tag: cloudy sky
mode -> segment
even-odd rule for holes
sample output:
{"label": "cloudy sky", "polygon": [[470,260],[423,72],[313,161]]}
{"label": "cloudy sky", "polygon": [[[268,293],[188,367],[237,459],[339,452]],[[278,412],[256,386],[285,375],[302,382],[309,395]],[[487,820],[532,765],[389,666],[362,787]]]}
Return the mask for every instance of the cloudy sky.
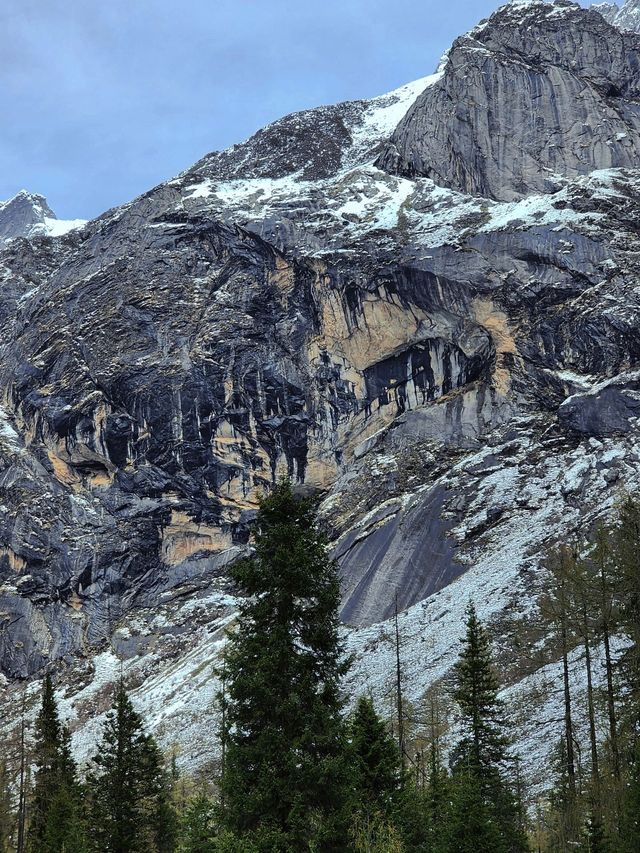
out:
{"label": "cloudy sky", "polygon": [[43,193],[60,218],[91,217],[182,171],[207,152],[241,141],[261,126],[289,112],[326,103],[377,95],[432,72],[441,54],[453,40],[500,4],[489,0],[180,0],[2,0],[0,7],[0,199],[9,198],[21,188]]}

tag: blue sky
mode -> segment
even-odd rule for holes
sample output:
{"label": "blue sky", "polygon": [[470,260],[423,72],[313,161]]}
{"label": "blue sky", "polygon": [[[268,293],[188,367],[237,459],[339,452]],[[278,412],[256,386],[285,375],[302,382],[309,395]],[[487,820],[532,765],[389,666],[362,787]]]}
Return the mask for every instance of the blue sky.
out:
{"label": "blue sky", "polygon": [[0,199],[9,198],[22,187],[45,195],[60,218],[91,217],[130,198],[186,168],[205,153],[240,141],[271,120],[295,110],[348,99],[375,96],[433,71],[439,57],[453,39],[501,4],[495,0],[221,0],[3,0],[0,10],[0,116]]}

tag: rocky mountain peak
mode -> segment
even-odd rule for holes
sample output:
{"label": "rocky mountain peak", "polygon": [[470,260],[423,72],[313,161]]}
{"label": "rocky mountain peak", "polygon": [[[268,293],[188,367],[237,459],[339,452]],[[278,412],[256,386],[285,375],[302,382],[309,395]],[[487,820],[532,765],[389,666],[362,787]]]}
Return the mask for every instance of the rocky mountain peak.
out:
{"label": "rocky mountain peak", "polygon": [[555,192],[568,180],[598,168],[634,166],[640,141],[640,111],[637,103],[640,92],[640,38],[634,33],[622,33],[594,11],[565,0],[548,3],[535,1],[509,3],[453,44],[440,80],[421,94],[396,129],[377,162],[385,170],[408,177],[423,176],[451,189],[506,201],[522,198],[531,192]]}
{"label": "rocky mountain peak", "polygon": [[55,215],[49,206],[44,196],[22,190],[6,202],[0,202],[0,244],[15,237],[25,237],[30,235],[36,227],[45,225],[47,219],[56,219]]}
{"label": "rocky mountain peak", "polygon": [[640,32],[640,0],[627,0],[621,8],[616,3],[607,3],[595,4],[592,8],[597,11],[610,23],[620,29],[636,32]]}
{"label": "rocky mountain peak", "polygon": [[22,190],[6,202],[0,202],[0,248],[5,245],[11,240],[19,237],[30,238],[38,236],[60,236],[85,224],[86,220],[77,219],[73,220],[59,220],[43,195]]}
{"label": "rocky mountain peak", "polygon": [[304,181],[315,181],[334,176],[350,166],[373,160],[384,142],[389,139],[398,123],[421,92],[431,83],[432,77],[425,77],[403,86],[394,91],[372,99],[345,102],[290,114],[259,130],[247,140],[224,151],[208,154],[190,170],[190,174],[206,179],[227,180],[280,179],[291,176]]}

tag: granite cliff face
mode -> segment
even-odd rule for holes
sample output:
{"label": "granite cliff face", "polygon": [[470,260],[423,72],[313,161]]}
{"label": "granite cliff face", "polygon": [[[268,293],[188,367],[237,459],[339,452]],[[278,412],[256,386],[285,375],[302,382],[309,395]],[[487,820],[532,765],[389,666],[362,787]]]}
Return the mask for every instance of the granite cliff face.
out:
{"label": "granite cliff face", "polygon": [[587,11],[569,1],[541,8],[538,3],[518,2],[508,5],[453,44],[448,57],[447,74],[420,96],[397,127],[377,164],[382,168],[410,177],[421,175],[456,190],[507,201],[518,199],[534,192],[555,192],[569,179],[602,168],[635,166],[639,137],[640,37],[633,33],[622,33],[606,23],[597,11]]}
{"label": "granite cliff face", "polygon": [[[163,740],[183,739],[186,763],[208,759],[209,707],[217,686],[211,672],[234,608],[225,567],[245,550],[257,498],[282,473],[321,497],[319,519],[332,538],[344,581],[343,616],[356,657],[352,689],[385,693],[392,651],[385,623],[399,597],[407,691],[416,700],[449,670],[469,596],[493,628],[509,691],[522,698],[558,676],[535,610],[536,595],[545,586],[540,554],[559,537],[579,533],[640,481],[640,454],[635,443],[640,413],[638,238],[640,171],[640,36],[617,29],[596,12],[561,0],[510,4],[456,42],[436,73],[380,98],[325,107],[285,118],[225,152],[210,154],[179,177],[61,237],[12,238],[0,256],[1,388],[0,426],[0,654],[10,708],[20,681],[54,669],[83,755],[122,659],[135,696]],[[515,721],[541,747],[550,737],[553,705],[546,719]]]}

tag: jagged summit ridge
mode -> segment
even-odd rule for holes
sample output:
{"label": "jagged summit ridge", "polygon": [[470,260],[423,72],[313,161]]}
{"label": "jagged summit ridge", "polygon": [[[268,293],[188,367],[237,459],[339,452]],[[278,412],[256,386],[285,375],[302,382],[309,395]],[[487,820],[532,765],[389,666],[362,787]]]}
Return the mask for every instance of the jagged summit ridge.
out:
{"label": "jagged summit ridge", "polygon": [[435,74],[404,85],[396,90],[370,100],[352,101],[303,111],[286,116],[260,130],[246,141],[221,152],[214,152],[204,157],[189,171],[205,178],[223,180],[278,179],[290,176],[303,180],[321,180],[335,175],[351,166],[374,160],[381,144],[390,137],[398,123],[418,96],[439,77]]}

